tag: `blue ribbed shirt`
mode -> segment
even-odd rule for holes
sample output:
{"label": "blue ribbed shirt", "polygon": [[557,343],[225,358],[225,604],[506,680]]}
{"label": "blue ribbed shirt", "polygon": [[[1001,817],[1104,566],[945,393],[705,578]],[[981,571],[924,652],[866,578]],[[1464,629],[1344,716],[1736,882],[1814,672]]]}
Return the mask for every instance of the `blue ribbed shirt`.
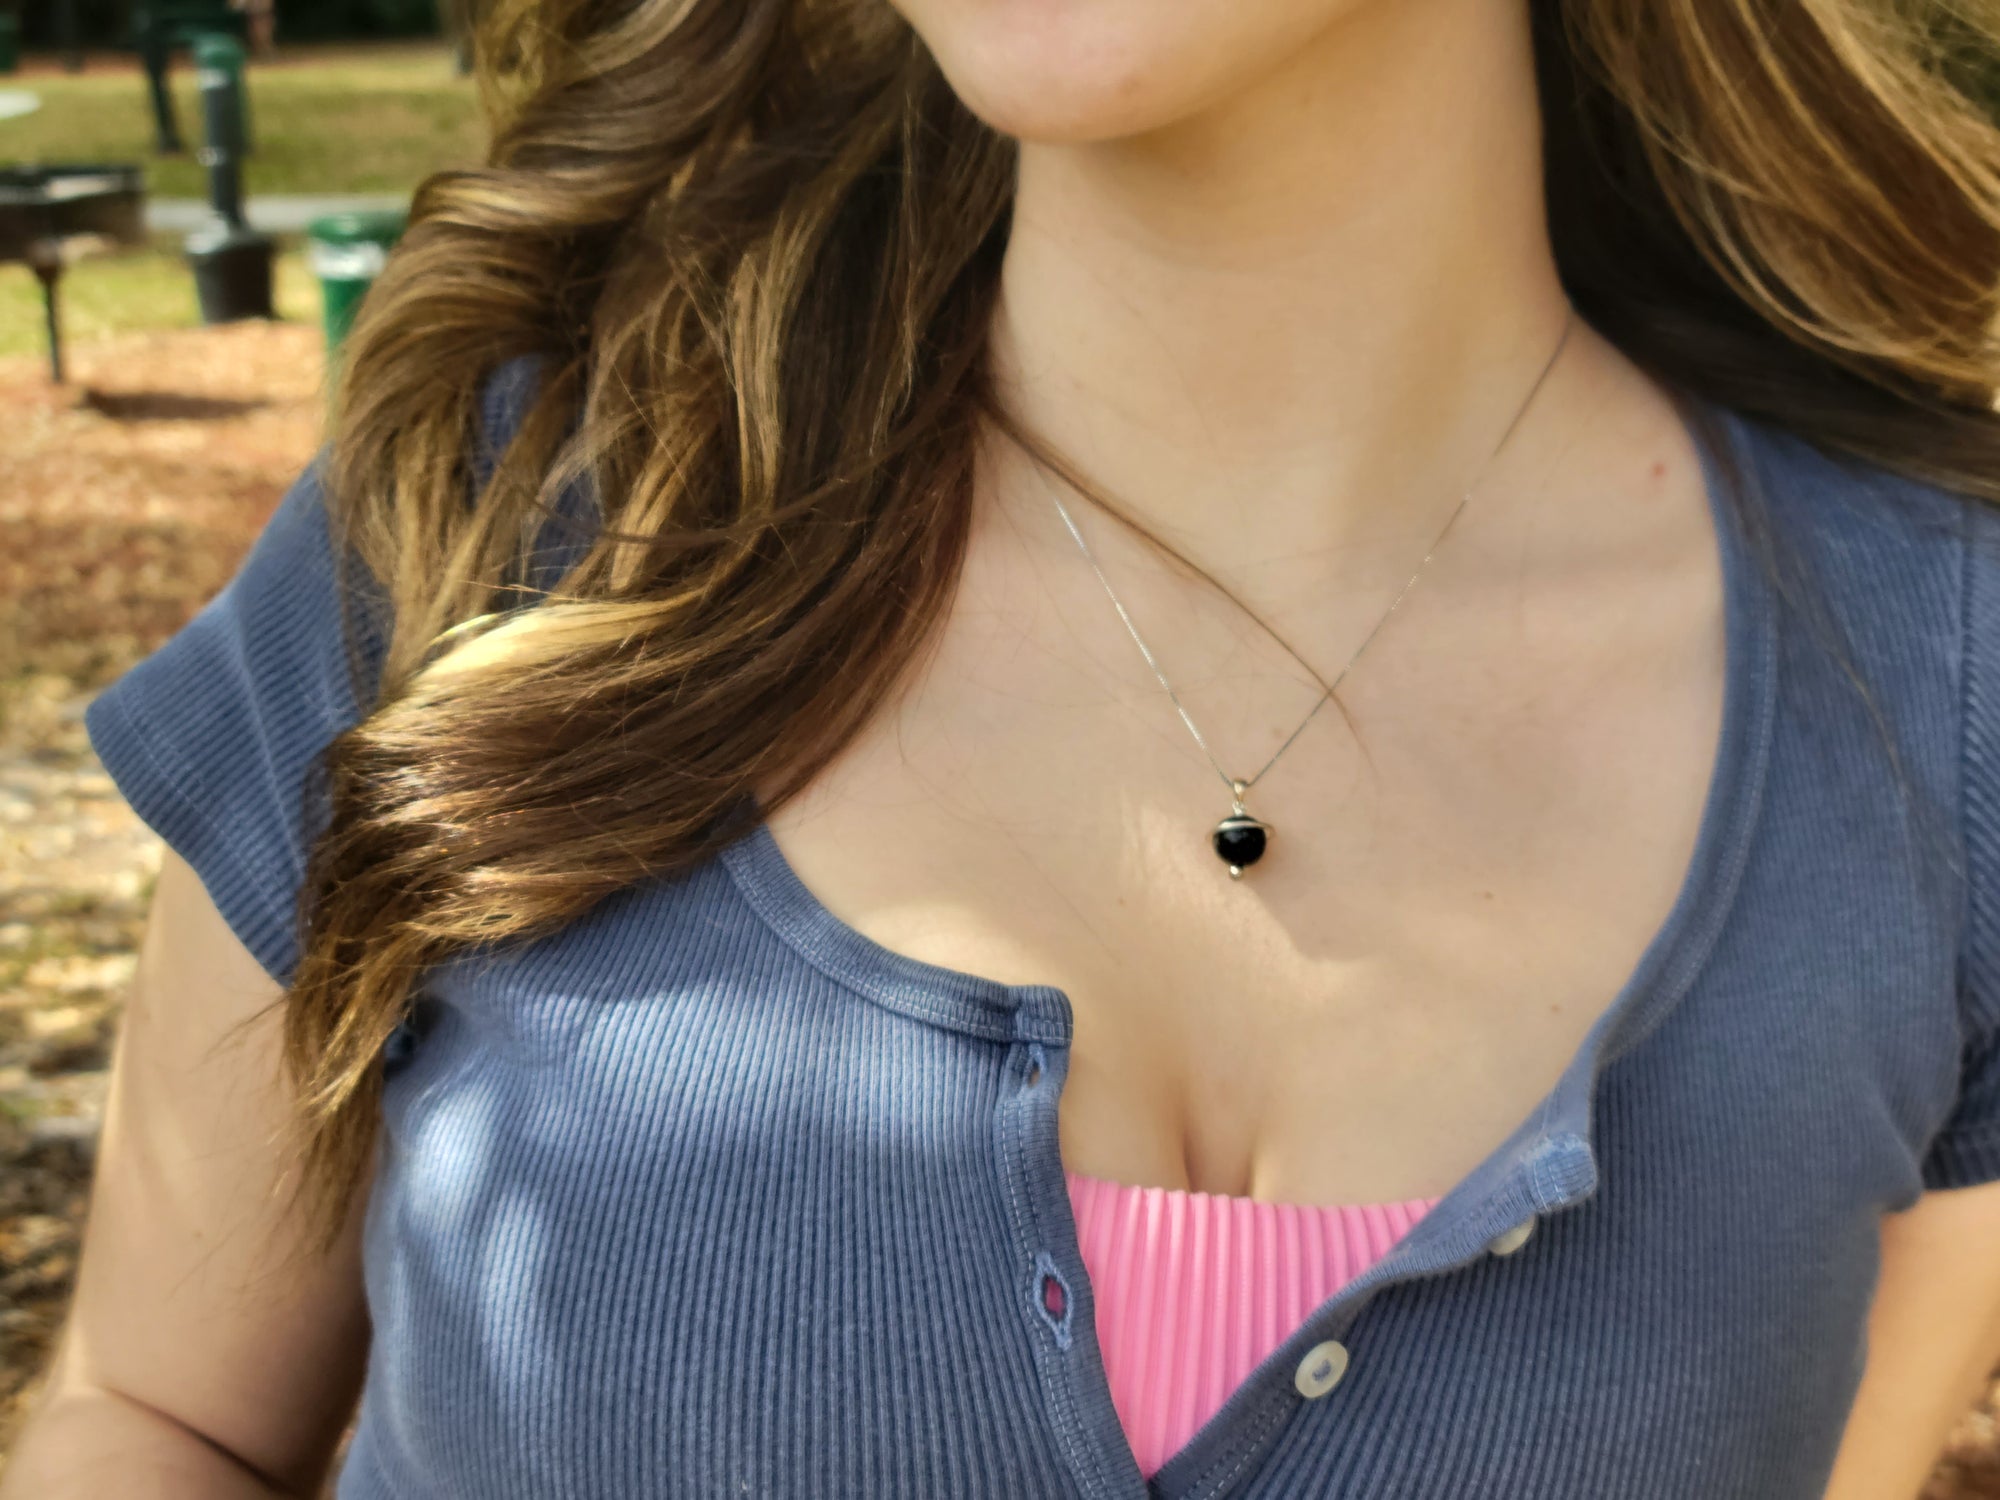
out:
{"label": "blue ribbed shirt", "polygon": [[[862,1500],[1333,1496],[1364,1500],[1811,1500],[1822,1493],[1862,1367],[1881,1216],[1935,1190],[2000,1179],[2000,511],[1818,450],[1774,425],[1702,403],[1718,425],[1701,450],[1723,563],[1727,620],[1723,727],[1694,852],[1672,910],[1547,1097],[1383,1260],[1316,1309],[1149,1484],[1140,1474],[1109,1398],[1057,1143],[1073,1016],[1058,988],[1008,985],[891,953],[833,916],[797,878],[762,824],[693,873],[629,888],[556,936],[442,966],[390,1048],[363,1260],[373,1339],[357,1432],[338,1484],[342,1500],[641,1500],[672,1496],[807,1496]],[[341,644],[326,515],[315,469],[294,486],[232,583],[189,625],[95,700],[86,722],[97,752],[134,807],[196,870],[243,943],[281,980],[295,964],[293,900],[317,816],[311,773],[318,752],[358,715]]]}

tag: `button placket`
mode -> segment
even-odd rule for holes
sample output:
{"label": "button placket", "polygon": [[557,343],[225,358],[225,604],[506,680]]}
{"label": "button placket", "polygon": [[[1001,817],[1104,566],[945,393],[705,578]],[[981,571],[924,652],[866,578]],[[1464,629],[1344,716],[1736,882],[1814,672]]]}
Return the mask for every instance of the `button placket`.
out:
{"label": "button placket", "polygon": [[[1071,1347],[1073,1298],[1068,1278],[1047,1245],[1037,1245],[1034,1259],[1034,1294],[1040,1314],[1049,1327],[1059,1349],[1067,1351]],[[1023,1089],[1032,1092],[1040,1087],[1048,1062],[1047,1054],[1041,1042],[1031,1042],[1027,1045],[1023,1079]]]}
{"label": "button placket", "polygon": [[1067,1048],[1044,1031],[1036,1035],[1018,1017],[1016,1039],[1005,1057],[995,1115],[996,1161],[1019,1269],[1011,1277],[1028,1336],[1050,1429],[1084,1500],[1143,1500],[1148,1491],[1113,1404],[1094,1341],[1086,1334],[1089,1291],[1075,1237],[1058,1141],[1057,1107],[1067,1062]]}

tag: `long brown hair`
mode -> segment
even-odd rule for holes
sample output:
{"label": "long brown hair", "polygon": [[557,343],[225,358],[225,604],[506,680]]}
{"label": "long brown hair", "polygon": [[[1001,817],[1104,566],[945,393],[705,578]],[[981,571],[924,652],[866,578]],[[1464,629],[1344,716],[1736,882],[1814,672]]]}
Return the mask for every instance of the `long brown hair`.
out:
{"label": "long brown hair", "polygon": [[[496,127],[488,165],[433,177],[416,196],[409,233],[367,302],[339,394],[328,485],[340,534],[380,587],[394,622],[366,715],[325,757],[331,815],[301,891],[302,958],[285,1004],[307,1190],[329,1227],[364,1174],[374,1130],[380,1050],[427,968],[468,948],[549,933],[620,887],[707,859],[753,790],[768,812],[796,793],[856,733],[935,634],[966,548],[972,451],[983,422],[1003,425],[983,356],[1011,210],[1015,148],[964,109],[909,26],[877,0],[498,0],[477,48]],[[1560,272],[1577,309],[1647,371],[1832,448],[1987,498],[2000,498],[1993,297],[2000,284],[2000,136],[1968,84],[2000,51],[1992,0],[1532,0],[1550,217]],[[475,464],[478,392],[497,366],[529,356],[540,372],[516,431],[491,466]],[[567,572],[543,595],[522,585],[567,496],[582,492],[594,508]]]}

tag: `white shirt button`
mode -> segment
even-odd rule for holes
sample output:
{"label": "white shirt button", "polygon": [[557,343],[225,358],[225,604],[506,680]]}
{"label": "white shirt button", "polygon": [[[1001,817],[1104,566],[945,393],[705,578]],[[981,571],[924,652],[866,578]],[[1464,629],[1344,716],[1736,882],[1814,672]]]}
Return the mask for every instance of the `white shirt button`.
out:
{"label": "white shirt button", "polygon": [[1295,1371],[1295,1388],[1307,1399],[1316,1399],[1325,1395],[1337,1385],[1346,1371],[1349,1361],[1348,1351],[1341,1342],[1328,1340],[1317,1345],[1306,1353]]}
{"label": "white shirt button", "polygon": [[1532,1217],[1496,1236],[1489,1242],[1487,1248],[1494,1256],[1508,1256],[1522,1248],[1532,1235],[1537,1221]]}

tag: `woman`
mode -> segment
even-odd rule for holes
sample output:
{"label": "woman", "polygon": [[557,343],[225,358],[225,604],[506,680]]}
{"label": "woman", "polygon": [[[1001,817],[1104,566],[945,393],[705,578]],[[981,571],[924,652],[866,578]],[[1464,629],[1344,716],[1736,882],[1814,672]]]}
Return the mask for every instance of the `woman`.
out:
{"label": "woman", "polygon": [[483,40],[503,119],[490,167],[433,180],[352,348],[333,440],[218,602],[92,706],[89,728],[111,773],[171,846],[121,1043],[78,1297],[59,1365],[7,1479],[11,1496],[311,1494],[359,1397],[338,1494],[384,1496],[1798,1497],[1910,1496],[2000,1345],[2000,456],[1992,291],[2000,282],[2000,138],[1962,88],[1996,39],[1947,8],[1597,0],[1209,0],[1183,5],[519,0]]}

